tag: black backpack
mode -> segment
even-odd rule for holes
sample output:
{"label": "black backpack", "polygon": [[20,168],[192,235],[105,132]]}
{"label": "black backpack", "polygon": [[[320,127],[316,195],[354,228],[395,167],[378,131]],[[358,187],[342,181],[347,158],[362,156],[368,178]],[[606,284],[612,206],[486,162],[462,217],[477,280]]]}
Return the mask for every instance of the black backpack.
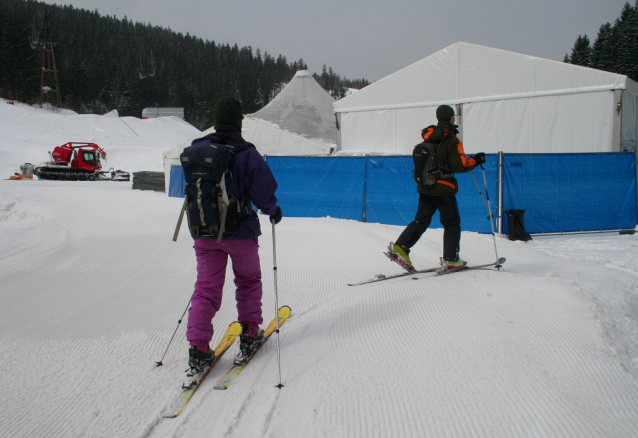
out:
{"label": "black backpack", "polygon": [[439,166],[438,150],[440,142],[432,142],[424,141],[413,148],[413,159],[415,167],[413,172],[413,176],[418,185],[433,186],[439,178],[441,172]]}
{"label": "black backpack", "polygon": [[233,146],[225,144],[213,143],[210,138],[213,134],[207,136],[194,140],[190,146],[184,149],[180,158],[186,182],[184,210],[186,210],[190,232],[193,238],[217,238],[217,242],[221,242],[223,236],[229,235],[238,229],[240,220],[253,213],[250,199],[247,195],[238,200],[233,193],[233,177],[229,166],[235,154]]}
{"label": "black backpack", "polygon": [[[413,172],[413,176],[417,184],[429,187],[434,186],[439,178],[449,178],[453,176],[453,173],[440,168],[439,157],[439,148],[440,144],[443,139],[437,142],[425,141],[415,146],[413,152],[413,159],[415,167]],[[431,126],[425,129],[435,127]]]}

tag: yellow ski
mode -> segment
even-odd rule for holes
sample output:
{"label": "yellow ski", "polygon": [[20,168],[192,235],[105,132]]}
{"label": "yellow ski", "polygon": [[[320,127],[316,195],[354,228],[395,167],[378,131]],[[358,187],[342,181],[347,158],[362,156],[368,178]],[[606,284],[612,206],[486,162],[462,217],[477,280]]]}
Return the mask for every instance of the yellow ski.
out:
{"label": "yellow ski", "polygon": [[165,418],[173,418],[179,416],[188,402],[211,370],[232,344],[241,333],[242,329],[240,323],[236,321],[230,324],[224,336],[215,349],[215,358],[213,363],[201,373],[199,373],[187,379],[182,386],[182,391],[165,410],[163,416]]}
{"label": "yellow ski", "polygon": [[[229,371],[218,380],[214,388],[223,390],[227,389],[250,361],[273,333],[277,330],[277,318],[274,318],[264,332],[264,336],[263,340],[255,350],[253,354],[244,362],[240,364],[234,364]],[[278,311],[279,327],[281,327],[291,314],[291,308],[288,306],[281,306]]]}

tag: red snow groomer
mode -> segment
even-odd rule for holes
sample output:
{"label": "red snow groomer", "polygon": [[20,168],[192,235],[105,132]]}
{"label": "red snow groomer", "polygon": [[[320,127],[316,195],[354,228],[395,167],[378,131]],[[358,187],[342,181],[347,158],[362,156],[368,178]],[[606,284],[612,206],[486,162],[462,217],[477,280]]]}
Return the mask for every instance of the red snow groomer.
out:
{"label": "red snow groomer", "polygon": [[51,161],[42,163],[34,169],[34,173],[40,179],[56,180],[89,181],[102,180],[125,181],[130,181],[130,174],[127,172],[111,168],[107,171],[102,171],[102,165],[100,159],[106,160],[106,152],[95,143],[70,142],[60,146],[55,147],[53,151],[49,153],[51,157]]}

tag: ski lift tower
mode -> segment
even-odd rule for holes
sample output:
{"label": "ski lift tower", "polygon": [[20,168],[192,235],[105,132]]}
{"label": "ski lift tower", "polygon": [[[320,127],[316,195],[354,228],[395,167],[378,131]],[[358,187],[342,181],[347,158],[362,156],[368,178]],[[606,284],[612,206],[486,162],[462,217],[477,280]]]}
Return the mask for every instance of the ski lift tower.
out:
{"label": "ski lift tower", "polygon": [[[45,18],[43,31],[42,52],[41,80],[40,83],[40,106],[42,107],[46,101],[55,106],[59,106],[61,101],[58,77],[53,47],[51,31],[48,20]],[[49,79],[53,75],[53,82]]]}

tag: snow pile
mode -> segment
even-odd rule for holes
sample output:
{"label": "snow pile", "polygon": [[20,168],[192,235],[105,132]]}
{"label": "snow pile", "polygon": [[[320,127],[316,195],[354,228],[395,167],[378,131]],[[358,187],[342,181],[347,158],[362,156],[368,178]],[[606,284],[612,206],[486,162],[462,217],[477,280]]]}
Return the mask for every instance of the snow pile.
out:
{"label": "snow pile", "polygon": [[[195,278],[195,259],[189,234],[184,226],[177,242],[171,240],[183,200],[160,193],[132,190],[128,182],[0,181],[0,392],[0,436],[94,437],[231,437],[416,436],[439,437],[636,437],[638,427],[638,235],[571,236],[567,238],[538,238],[524,244],[497,237],[498,255],[508,259],[501,271],[475,270],[439,277],[429,274],[354,287],[346,283],[400,271],[380,252],[401,233],[402,227],[326,218],[285,218],[276,228],[279,304],[292,307],[292,317],[282,328],[280,336],[283,389],[278,389],[277,343],[271,339],[226,392],[213,389],[215,381],[230,367],[238,345],[232,346],[177,419],[161,419],[161,412],[179,390],[187,363],[186,316],[160,368],[156,367],[188,303]],[[50,131],[89,133],[97,117],[53,115],[36,109],[20,108],[22,122],[0,128],[0,156],[15,160],[14,139],[28,138],[34,152],[51,142]],[[267,218],[262,217],[260,245],[264,291],[264,320],[274,317],[273,234]],[[493,236],[463,232],[462,256],[472,264],[495,260]],[[412,251],[412,260],[419,269],[435,265],[441,252],[442,229],[428,230]],[[214,344],[236,316],[232,271],[229,265],[222,308],[215,318]],[[116,132],[117,123],[107,132],[113,148],[131,141],[126,129]],[[117,167],[134,170],[136,154],[126,154]]]}
{"label": "snow pile", "polygon": [[50,159],[48,152],[52,151],[55,147],[68,142],[94,142],[106,151],[108,160],[103,166],[107,169],[111,167],[131,172],[144,170],[151,171],[164,171],[162,153],[185,139],[197,135],[200,131],[183,120],[173,117],[166,117],[142,120],[134,117],[119,117],[116,110],[103,115],[80,115],[68,110],[54,111],[17,103],[10,105],[7,100],[0,99],[0,177],[7,178],[26,162],[36,165]]}

